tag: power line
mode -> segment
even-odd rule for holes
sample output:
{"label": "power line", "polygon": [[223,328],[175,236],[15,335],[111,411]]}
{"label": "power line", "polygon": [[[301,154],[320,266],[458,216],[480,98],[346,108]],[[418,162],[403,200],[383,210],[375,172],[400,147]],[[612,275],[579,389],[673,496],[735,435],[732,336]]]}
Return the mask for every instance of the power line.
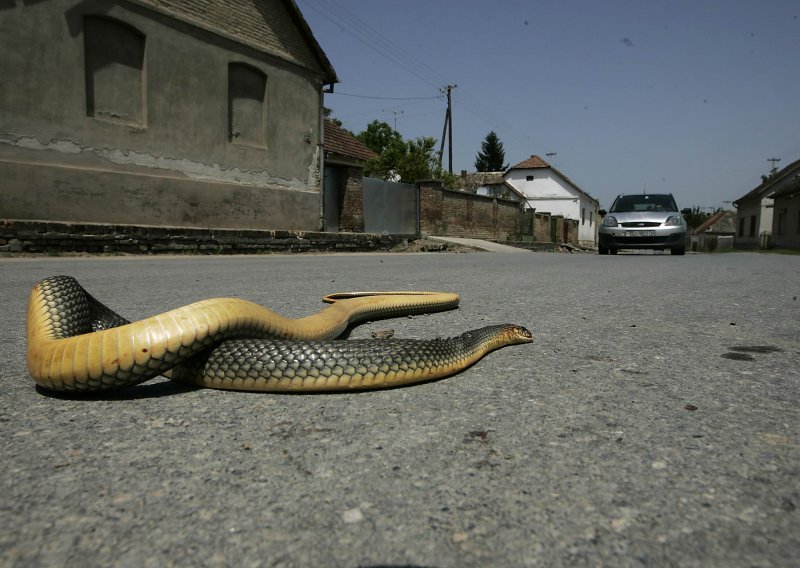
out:
{"label": "power line", "polygon": [[[333,0],[304,0],[308,6],[376,53],[380,54],[392,63],[408,72],[423,82],[437,89],[449,83],[440,73],[375,31],[372,26]],[[473,115],[487,123],[496,130],[501,130],[511,133],[521,141],[530,140],[530,136],[517,130],[515,125],[495,115],[494,112],[463,89],[453,98]]]}
{"label": "power line", "polygon": [[330,0],[306,0],[311,8],[368,47],[431,86],[438,89],[442,83],[437,72],[372,30],[369,25],[344,7]]}
{"label": "power line", "polygon": [[329,93],[329,95],[338,95],[364,99],[379,100],[418,101],[439,99],[439,100],[443,99],[442,95],[425,97],[395,97],[373,96],[338,92],[334,91],[333,93]]}
{"label": "power line", "polygon": [[[363,108],[358,112],[341,114],[337,112],[336,115],[337,118],[346,122],[350,119],[362,116],[374,116],[378,113],[388,111],[417,108],[421,105],[428,106],[432,100],[426,99],[422,100],[404,101],[400,104],[396,104],[392,105],[369,108]],[[437,110],[429,112],[440,112],[438,103],[437,106]],[[435,97],[435,100],[441,100],[441,97]],[[407,115],[405,116],[415,116],[417,115]]]}

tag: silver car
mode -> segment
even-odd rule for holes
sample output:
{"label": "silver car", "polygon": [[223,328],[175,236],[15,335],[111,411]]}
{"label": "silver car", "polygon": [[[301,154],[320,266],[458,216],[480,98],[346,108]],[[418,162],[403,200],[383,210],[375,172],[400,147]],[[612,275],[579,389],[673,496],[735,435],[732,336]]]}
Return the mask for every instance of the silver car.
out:
{"label": "silver car", "polygon": [[685,255],[685,241],[687,226],[683,214],[690,213],[689,209],[679,210],[672,194],[636,194],[634,195],[618,195],[608,212],[601,210],[602,221],[598,231],[600,254],[616,254],[619,249],[641,249],[670,250],[672,255]]}

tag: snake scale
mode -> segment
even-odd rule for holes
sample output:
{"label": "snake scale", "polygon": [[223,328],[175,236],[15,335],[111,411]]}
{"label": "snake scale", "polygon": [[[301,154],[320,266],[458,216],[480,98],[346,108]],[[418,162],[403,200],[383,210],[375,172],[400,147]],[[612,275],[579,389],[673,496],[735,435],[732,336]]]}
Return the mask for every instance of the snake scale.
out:
{"label": "snake scale", "polygon": [[181,382],[204,387],[249,391],[329,391],[394,387],[445,377],[462,371],[491,351],[507,345],[532,342],[531,332],[520,326],[509,324],[484,327],[449,339],[334,340],[350,326],[367,320],[454,309],[460,300],[457,294],[433,292],[363,292],[331,294],[322,299],[330,305],[316,313],[299,319],[286,318],[253,302],[232,298],[218,298],[197,302],[131,323],[94,298],[71,276],[53,276],[36,283],[29,297],[27,320],[27,362],[29,374],[41,388],[62,391],[98,391],[128,387],[162,374]]}

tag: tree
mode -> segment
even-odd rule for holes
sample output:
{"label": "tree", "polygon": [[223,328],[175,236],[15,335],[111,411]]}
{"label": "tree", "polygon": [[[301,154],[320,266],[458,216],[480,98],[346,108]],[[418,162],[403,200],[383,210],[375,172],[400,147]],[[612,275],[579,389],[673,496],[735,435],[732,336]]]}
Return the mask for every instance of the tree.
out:
{"label": "tree", "polygon": [[323,116],[328,119],[335,124],[340,127],[344,126],[343,125],[342,121],[337,118],[332,117],[332,109],[323,106]]}
{"label": "tree", "polygon": [[[356,136],[363,144],[378,155],[367,163],[365,169],[365,174],[369,176],[402,181],[412,183],[422,179],[442,179],[442,171],[438,164],[438,156],[436,152],[437,139],[430,137],[422,137],[407,141],[387,123],[376,120],[368,125],[366,130]],[[451,186],[453,180],[445,180]]]}
{"label": "tree", "polygon": [[432,137],[420,137],[414,140],[410,140],[406,142],[407,151],[398,171],[403,181],[415,182],[422,179],[431,179],[435,177],[436,172],[439,168],[438,163],[438,156],[435,149],[438,141]]}
{"label": "tree", "polygon": [[494,131],[490,131],[484,140],[481,144],[481,151],[477,154],[475,162],[475,167],[478,172],[503,171],[508,168],[508,164],[504,164],[505,155],[503,145]]}
{"label": "tree", "polygon": [[692,229],[699,226],[713,215],[716,211],[713,213],[705,212],[701,211],[700,207],[696,206],[692,208],[691,213],[684,215],[686,221],[689,228]]}
{"label": "tree", "polygon": [[380,155],[403,141],[402,136],[391,127],[388,123],[376,120],[374,120],[368,125],[366,130],[358,134],[356,138],[376,154]]}

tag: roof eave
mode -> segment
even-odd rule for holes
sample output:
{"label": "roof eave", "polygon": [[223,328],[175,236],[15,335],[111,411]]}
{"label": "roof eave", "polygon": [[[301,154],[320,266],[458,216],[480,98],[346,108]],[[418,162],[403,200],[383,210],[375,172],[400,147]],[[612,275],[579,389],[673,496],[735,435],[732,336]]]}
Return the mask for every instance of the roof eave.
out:
{"label": "roof eave", "polygon": [[321,66],[327,75],[325,83],[332,86],[340,81],[330,61],[322,48],[316,39],[308,23],[294,0],[285,0],[290,12],[299,28],[310,45]]}

